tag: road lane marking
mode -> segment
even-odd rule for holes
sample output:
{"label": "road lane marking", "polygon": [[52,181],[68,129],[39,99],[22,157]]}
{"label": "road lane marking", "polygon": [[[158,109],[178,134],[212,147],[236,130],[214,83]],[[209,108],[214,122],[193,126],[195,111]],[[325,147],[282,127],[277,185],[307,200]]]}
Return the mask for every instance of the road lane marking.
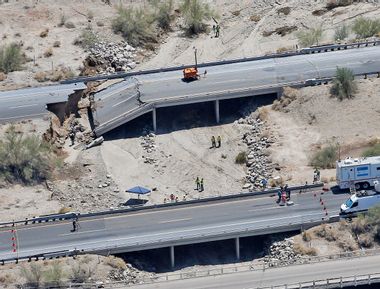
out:
{"label": "road lane marking", "polygon": [[13,116],[2,118],[0,118],[0,120],[18,119],[19,118],[33,117],[46,115],[48,112],[47,110],[45,113],[33,114],[27,115]]}
{"label": "road lane marking", "polygon": [[183,219],[178,219],[163,221],[158,222],[159,224],[172,223],[176,222],[185,221],[192,220],[192,218],[181,218]]}
{"label": "road lane marking", "polygon": [[125,102],[126,102],[131,99],[135,97],[136,96],[138,96],[138,93],[136,93],[131,96],[113,105],[112,107],[115,107]]}
{"label": "road lane marking", "polygon": [[248,212],[264,211],[268,210],[275,209],[281,209],[287,207],[292,207],[299,206],[299,204],[294,204],[290,206],[283,206],[277,205],[279,206],[265,208],[257,209],[252,209],[246,211]]}
{"label": "road lane marking", "polygon": [[36,106],[40,104],[29,104],[27,105],[23,105],[10,107],[8,108],[12,109],[23,108],[27,107]]}
{"label": "road lane marking", "polygon": [[58,236],[64,236],[75,235],[89,233],[103,231],[107,230],[104,228],[102,229],[89,230],[85,231],[79,231],[68,233],[59,234]]}

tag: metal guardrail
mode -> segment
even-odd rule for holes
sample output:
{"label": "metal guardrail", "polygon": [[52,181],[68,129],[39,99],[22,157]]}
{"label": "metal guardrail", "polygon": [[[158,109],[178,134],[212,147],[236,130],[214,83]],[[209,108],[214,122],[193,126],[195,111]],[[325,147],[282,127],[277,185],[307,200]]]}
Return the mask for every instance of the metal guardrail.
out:
{"label": "metal guardrail", "polygon": [[[246,62],[269,59],[309,54],[329,52],[330,51],[344,50],[372,46],[376,46],[380,44],[380,40],[373,40],[375,41],[370,41],[347,44],[334,44],[330,45],[318,46],[307,48],[300,49],[299,51],[292,51],[280,53],[273,53],[268,55],[253,57],[229,60],[218,61],[203,63],[198,64],[198,67],[202,67],[217,66],[227,64],[239,63]],[[78,82],[84,82],[113,79],[122,78],[139,75],[150,74],[180,70],[193,66],[194,65],[183,65],[171,67],[155,69],[135,71],[136,72],[125,72],[107,75],[102,75],[91,77],[83,77],[67,80],[61,81],[60,84],[68,84]]]}
{"label": "metal guardrail", "polygon": [[[0,223],[0,227],[14,227],[18,225],[22,225],[35,224],[49,222],[70,220],[74,218],[84,218],[108,215],[115,214],[119,214],[132,212],[136,211],[157,209],[170,207],[196,204],[200,203],[216,201],[233,199],[245,197],[251,197],[261,195],[270,195],[276,193],[280,188],[273,188],[268,190],[249,192],[243,192],[236,194],[208,197],[200,199],[189,200],[176,202],[172,202],[152,205],[148,206],[143,206],[119,209],[95,212],[87,213],[77,213],[73,212],[62,214],[57,214],[41,216],[23,220],[12,221]],[[324,185],[321,183],[314,183],[316,184],[304,185],[299,185],[288,187],[292,191],[300,190],[304,191],[312,189],[320,188]]]}
{"label": "metal guardrail", "polygon": [[354,286],[367,285],[375,284],[380,283],[380,273],[376,273],[374,274],[370,274],[350,276],[322,279],[310,281],[279,285],[274,286],[258,287],[252,287],[247,289],[302,289],[300,288],[309,289],[319,289],[338,288],[342,288]]}

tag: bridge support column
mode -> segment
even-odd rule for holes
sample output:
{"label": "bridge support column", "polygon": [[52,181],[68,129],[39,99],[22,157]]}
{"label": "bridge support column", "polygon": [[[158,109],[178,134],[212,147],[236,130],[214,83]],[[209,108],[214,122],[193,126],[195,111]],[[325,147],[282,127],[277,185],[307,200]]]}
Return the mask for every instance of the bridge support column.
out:
{"label": "bridge support column", "polygon": [[175,257],[174,246],[170,246],[170,251],[171,267],[174,268],[175,266]]}
{"label": "bridge support column", "polygon": [[240,260],[240,240],[238,236],[235,240],[236,254],[236,256],[237,260]]}
{"label": "bridge support column", "polygon": [[220,119],[219,104],[219,100],[215,100],[215,109],[216,123],[220,124],[218,123],[220,123]]}
{"label": "bridge support column", "polygon": [[156,108],[153,108],[152,113],[153,125],[153,129],[155,133],[157,130],[157,119],[156,112]]}

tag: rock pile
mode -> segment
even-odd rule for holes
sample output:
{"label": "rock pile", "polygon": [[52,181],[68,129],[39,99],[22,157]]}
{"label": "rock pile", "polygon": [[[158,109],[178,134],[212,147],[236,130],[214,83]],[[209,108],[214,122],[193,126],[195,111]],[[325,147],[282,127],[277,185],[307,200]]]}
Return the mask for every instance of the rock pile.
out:
{"label": "rock pile", "polygon": [[154,158],[153,158],[151,154],[156,151],[155,136],[155,134],[153,133],[148,133],[140,137],[141,141],[140,143],[142,147],[148,155],[144,155],[142,156],[144,159],[144,163],[154,164],[158,161]]}
{"label": "rock pile", "polygon": [[143,148],[147,153],[151,153],[156,150],[155,139],[155,135],[154,133],[150,133],[140,137],[141,141],[140,143]]}
{"label": "rock pile", "polygon": [[119,71],[128,71],[135,68],[137,64],[134,59],[136,56],[136,49],[131,46],[127,43],[123,41],[119,43],[108,42],[110,43],[103,42],[99,42],[94,45],[90,50],[90,54],[86,62],[91,66],[100,66],[103,71],[98,71],[101,72],[113,73]]}
{"label": "rock pile", "polygon": [[115,269],[110,271],[108,275],[108,278],[113,281],[121,281],[126,283],[127,285],[132,284],[140,284],[144,282],[144,280],[146,280],[150,278],[154,278],[154,274],[142,271],[140,271],[129,264],[126,264],[126,268],[124,269]]}
{"label": "rock pile", "polygon": [[243,135],[243,142],[247,145],[249,150],[247,154],[247,160],[246,164],[248,168],[246,178],[246,183],[243,187],[244,189],[248,189],[252,191],[261,188],[261,183],[262,179],[268,180],[272,177],[273,171],[273,166],[266,150],[269,148],[274,141],[269,137],[268,137],[263,134],[263,129],[266,124],[257,117],[251,116],[244,119],[243,118],[239,119],[238,124],[247,124],[251,126],[250,131]]}
{"label": "rock pile", "polygon": [[115,208],[125,201],[125,197],[120,193],[120,189],[106,169],[102,160],[99,146],[92,150],[84,151],[78,157],[76,165],[65,164],[66,168],[63,169],[63,173],[62,180],[57,182],[46,182],[47,187],[51,192],[51,199],[59,201],[62,205],[75,211],[88,212],[92,211],[107,210],[111,208]]}
{"label": "rock pile", "polygon": [[291,264],[293,264],[301,260],[301,255],[295,253],[294,248],[294,240],[292,239],[286,239],[282,241],[275,242],[270,246],[269,251],[269,255],[263,258],[266,265],[270,267],[281,266],[285,266]]}

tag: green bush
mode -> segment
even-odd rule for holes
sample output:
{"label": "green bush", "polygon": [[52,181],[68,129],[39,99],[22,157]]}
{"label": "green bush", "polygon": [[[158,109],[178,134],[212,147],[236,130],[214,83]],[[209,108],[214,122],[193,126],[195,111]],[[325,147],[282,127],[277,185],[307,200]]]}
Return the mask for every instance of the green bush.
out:
{"label": "green bush", "polygon": [[370,148],[369,148],[363,152],[362,156],[364,157],[379,156],[380,156],[380,144],[376,144],[374,145]]}
{"label": "green bush", "polygon": [[300,31],[297,35],[298,40],[299,44],[303,47],[309,47],[315,44],[317,44],[318,45],[322,38],[323,32],[322,27],[316,27],[318,28],[313,28],[309,30],[305,31]]}
{"label": "green bush", "polygon": [[46,179],[47,179],[50,174],[51,168],[51,163],[53,159],[50,147],[51,146],[36,136],[24,136],[16,132],[14,127],[11,125],[6,134],[4,140],[0,140],[0,178],[11,183],[17,182],[26,184],[37,183]]}
{"label": "green bush", "polygon": [[355,20],[353,24],[352,29],[355,33],[357,38],[361,39],[370,37],[374,36],[378,33],[380,32],[380,20],[378,19],[374,19],[374,20],[362,17],[360,17]]}
{"label": "green bush", "polygon": [[71,268],[72,271],[70,276],[70,280],[75,283],[84,283],[88,281],[94,277],[96,269],[86,265],[79,263]]}
{"label": "green bush", "polygon": [[349,27],[347,25],[343,24],[335,29],[335,32],[334,37],[335,41],[339,41],[343,40],[347,38],[349,34]]}
{"label": "green bush", "polygon": [[355,82],[354,79],[353,71],[347,68],[341,68],[337,67],[336,71],[336,75],[333,81],[333,84],[331,88],[331,92],[332,96],[336,97],[340,100],[352,98],[354,97],[354,93],[357,91],[357,87]]}
{"label": "green bush", "polygon": [[311,166],[325,169],[328,168],[334,168],[338,153],[338,149],[337,145],[331,144],[326,147],[315,153],[312,158],[310,162]]}
{"label": "green bush", "polygon": [[239,152],[235,159],[235,163],[238,164],[245,164],[247,159],[247,155],[246,152]]}
{"label": "green bush", "polygon": [[21,267],[21,274],[25,279],[27,288],[42,288],[43,282],[43,271],[41,265],[37,263],[32,263],[29,268],[25,267]]}
{"label": "green bush", "polygon": [[65,275],[63,269],[59,262],[53,262],[53,263],[48,270],[44,272],[45,286],[46,287],[50,288],[51,287],[60,287],[64,286],[65,282],[64,283]]}
{"label": "green bush", "polygon": [[15,43],[14,43],[0,47],[0,72],[2,72],[6,73],[14,71],[19,70],[21,69],[21,65],[23,61],[23,57],[20,46]]}
{"label": "green bush", "polygon": [[147,12],[142,8],[135,9],[133,8],[125,8],[121,6],[118,9],[118,14],[116,18],[112,22],[112,28],[115,33],[120,33],[126,39],[128,43],[135,46],[151,42],[157,42],[152,25],[155,21],[154,17],[151,13]]}
{"label": "green bush", "polygon": [[92,29],[88,28],[87,28],[83,30],[80,36],[74,42],[75,45],[78,45],[85,49],[87,49],[91,48],[97,43],[100,41],[98,35],[94,33]]}
{"label": "green bush", "polygon": [[171,26],[170,26],[173,19],[173,13],[172,15],[173,9],[173,0],[166,0],[162,2],[157,2],[153,5],[156,7],[157,11],[155,17],[156,22],[157,20],[157,25],[164,30],[167,31],[171,30]]}
{"label": "green bush", "polygon": [[199,34],[207,31],[207,25],[203,22],[210,20],[214,14],[213,10],[212,10],[208,4],[202,2],[202,0],[184,0],[181,6],[181,10],[183,14],[186,26],[186,30],[188,34],[193,35]]}

